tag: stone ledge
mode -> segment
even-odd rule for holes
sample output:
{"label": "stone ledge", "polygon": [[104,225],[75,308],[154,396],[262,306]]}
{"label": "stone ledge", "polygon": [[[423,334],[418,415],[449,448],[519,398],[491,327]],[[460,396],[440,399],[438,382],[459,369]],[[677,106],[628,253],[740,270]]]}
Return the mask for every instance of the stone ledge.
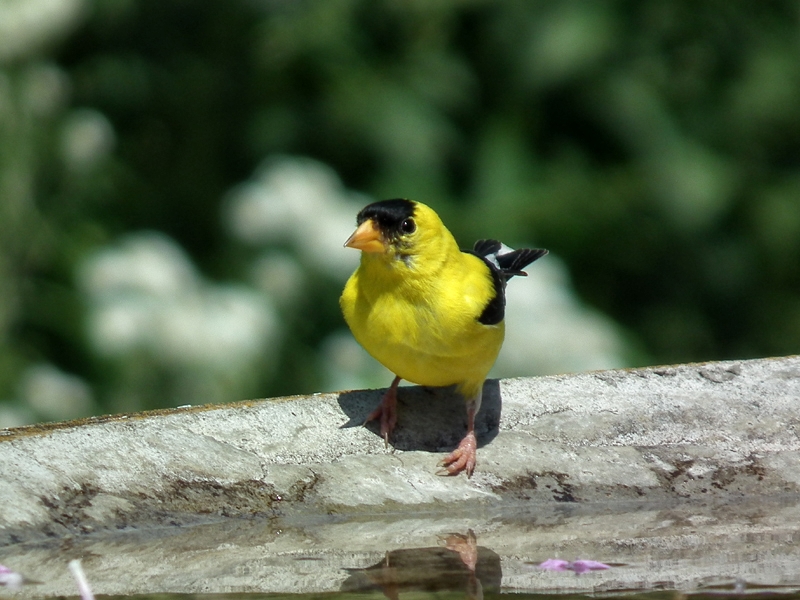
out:
{"label": "stone ledge", "polygon": [[[460,440],[465,426],[464,404],[447,389],[400,388],[398,427],[388,451],[374,428],[360,426],[383,392],[358,391],[168,410],[1,431],[0,445],[0,563],[22,561],[37,579],[37,567],[58,559],[58,540],[70,537],[70,544],[93,554],[145,537],[153,566],[168,581],[176,559],[152,556],[173,543],[198,549],[204,542],[239,544],[239,557],[321,554],[334,573],[377,557],[387,550],[436,545],[436,535],[473,528],[503,561],[507,581],[529,582],[519,589],[542,589],[543,576],[524,563],[545,559],[544,540],[550,540],[553,553],[594,549],[592,559],[607,560],[627,538],[630,548],[655,556],[653,548],[678,546],[704,527],[725,547],[731,535],[754,536],[796,535],[783,518],[796,516],[800,469],[800,357],[684,365],[487,382],[477,426],[479,437],[478,467],[473,478],[435,476],[436,462]],[[122,585],[115,576],[123,557],[102,557],[109,571],[91,571],[103,594],[144,589]],[[787,573],[797,571],[797,552],[784,549],[772,558]],[[210,591],[248,590],[251,583],[218,580]],[[674,581],[699,576],[697,569],[676,573],[674,556],[664,560]],[[36,595],[70,594],[68,578],[61,588],[36,588]],[[210,562],[192,567],[213,569],[220,557],[205,546]],[[166,585],[153,591],[209,591],[188,584],[179,589]],[[144,549],[138,546],[124,550],[142,565]],[[632,569],[622,579],[640,586],[642,575]],[[296,591],[276,583],[256,588],[265,591]],[[536,529],[536,541],[520,533]],[[780,573],[769,579],[782,586]],[[729,513],[728,525],[717,517]],[[679,524],[691,523],[693,534]]]}
{"label": "stone ledge", "polygon": [[435,476],[437,461],[458,442],[464,430],[464,404],[447,389],[400,388],[399,424],[388,451],[373,427],[360,426],[382,391],[357,391],[178,409],[8,430],[0,434],[0,506],[0,545],[33,538],[135,526],[203,521],[219,516],[290,516],[296,514],[354,514],[445,509],[450,504],[491,504],[510,499],[541,503],[680,499],[797,493],[800,482],[800,412],[800,357],[672,366],[487,382],[484,403],[476,425],[480,443],[478,468],[473,478]]}

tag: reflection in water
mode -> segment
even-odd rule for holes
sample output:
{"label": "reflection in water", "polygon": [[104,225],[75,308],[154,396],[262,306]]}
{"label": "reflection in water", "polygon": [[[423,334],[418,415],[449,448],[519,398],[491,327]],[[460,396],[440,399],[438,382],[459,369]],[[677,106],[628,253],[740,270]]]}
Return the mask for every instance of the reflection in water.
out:
{"label": "reflection in water", "polygon": [[95,600],[95,598],[82,567],[80,559],[74,559],[69,562],[68,567],[76,582],[82,600]]}
{"label": "reflection in water", "polygon": [[464,591],[468,598],[482,599],[484,589],[489,592],[499,592],[502,574],[499,555],[487,548],[478,546],[475,534],[470,530],[466,535],[452,534],[442,539],[443,547],[406,549],[387,552],[384,559],[375,565],[362,569],[349,569],[350,575],[342,584],[341,591],[346,592],[380,589],[389,600],[398,600],[400,592],[421,591]]}

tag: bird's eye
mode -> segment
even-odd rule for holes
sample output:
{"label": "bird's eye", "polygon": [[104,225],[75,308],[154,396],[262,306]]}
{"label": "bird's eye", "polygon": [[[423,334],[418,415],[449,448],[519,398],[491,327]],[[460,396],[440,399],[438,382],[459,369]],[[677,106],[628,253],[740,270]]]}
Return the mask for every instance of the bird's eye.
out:
{"label": "bird's eye", "polygon": [[416,229],[416,225],[413,218],[406,218],[401,224],[400,228],[402,233],[407,234],[413,233]]}

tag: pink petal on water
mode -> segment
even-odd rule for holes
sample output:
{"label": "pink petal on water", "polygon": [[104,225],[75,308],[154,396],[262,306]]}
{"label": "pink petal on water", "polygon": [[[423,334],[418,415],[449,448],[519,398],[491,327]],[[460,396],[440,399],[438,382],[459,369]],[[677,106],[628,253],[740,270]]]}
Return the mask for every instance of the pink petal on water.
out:
{"label": "pink petal on water", "polygon": [[15,590],[20,588],[23,582],[23,576],[7,567],[0,565],[0,586],[4,586],[9,589]]}
{"label": "pink petal on water", "polygon": [[542,569],[552,571],[563,571],[570,570],[578,574],[585,573],[594,570],[603,570],[611,568],[611,566],[597,561],[587,560],[578,560],[570,562],[562,559],[549,559],[537,565]]}
{"label": "pink petal on water", "polygon": [[568,568],[572,570],[577,574],[584,573],[593,570],[603,570],[611,568],[610,565],[596,561],[588,560],[578,560],[569,564]]}
{"label": "pink petal on water", "polygon": [[568,561],[563,560],[559,559],[549,559],[537,565],[542,569],[552,571],[564,571],[570,568]]}

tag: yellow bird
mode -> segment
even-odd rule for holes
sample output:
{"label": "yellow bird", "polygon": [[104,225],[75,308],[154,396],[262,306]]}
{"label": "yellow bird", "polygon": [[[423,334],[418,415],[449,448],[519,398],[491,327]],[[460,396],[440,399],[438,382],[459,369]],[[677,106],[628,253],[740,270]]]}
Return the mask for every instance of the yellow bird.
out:
{"label": "yellow bird", "polygon": [[364,422],[379,418],[381,434],[386,443],[397,422],[396,401],[398,384],[403,379],[419,385],[436,387],[454,385],[467,402],[467,433],[456,449],[442,461],[443,474],[473,473],[476,462],[477,442],[474,431],[474,418],[480,407],[484,382],[499,353],[504,337],[505,288],[507,280],[516,275],[526,275],[521,269],[547,253],[544,249],[511,250],[494,240],[479,240],[471,251],[461,251],[454,238],[434,211],[424,204],[403,198],[372,203],[358,213],[356,230],[345,243],[346,247],[362,250],[360,265],[347,282],[340,300],[344,317],[355,338],[371,355],[395,374],[395,379],[376,410]]}

